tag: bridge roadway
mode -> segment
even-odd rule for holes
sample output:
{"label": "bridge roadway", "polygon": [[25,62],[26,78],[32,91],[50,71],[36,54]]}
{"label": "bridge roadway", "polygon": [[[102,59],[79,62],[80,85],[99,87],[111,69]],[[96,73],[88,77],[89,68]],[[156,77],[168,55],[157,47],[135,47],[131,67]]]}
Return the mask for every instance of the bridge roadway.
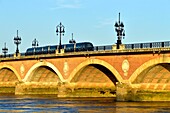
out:
{"label": "bridge roadway", "polygon": [[162,47],[158,48],[120,49],[121,50],[112,49],[114,50],[79,52],[41,55],[12,57],[0,58],[0,93],[12,93],[17,95],[38,94],[53,94],[59,97],[116,97],[118,101],[158,101],[160,100],[169,101],[170,91],[170,47]]}

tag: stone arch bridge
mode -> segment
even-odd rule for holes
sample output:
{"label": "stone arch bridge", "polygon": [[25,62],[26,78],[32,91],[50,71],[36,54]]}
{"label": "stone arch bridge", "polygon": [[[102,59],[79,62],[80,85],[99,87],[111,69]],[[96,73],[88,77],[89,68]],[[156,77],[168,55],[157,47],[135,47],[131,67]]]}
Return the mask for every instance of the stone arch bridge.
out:
{"label": "stone arch bridge", "polygon": [[126,101],[160,100],[169,100],[170,93],[170,48],[147,48],[143,49],[130,49],[112,50],[84,52],[68,53],[48,55],[23,56],[8,58],[0,58],[0,93],[13,93],[17,95],[34,94],[53,94],[59,97],[115,97],[116,95],[117,100]]}

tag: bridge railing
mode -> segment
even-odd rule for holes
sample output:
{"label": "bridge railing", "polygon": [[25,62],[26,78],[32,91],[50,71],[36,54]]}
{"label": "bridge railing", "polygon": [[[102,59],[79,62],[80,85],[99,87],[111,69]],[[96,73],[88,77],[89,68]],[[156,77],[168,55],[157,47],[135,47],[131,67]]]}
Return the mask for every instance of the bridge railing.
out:
{"label": "bridge railing", "polygon": [[[14,58],[15,54],[10,54],[2,55],[1,53],[0,58]],[[26,53],[20,53],[21,58],[22,56],[26,56]]]}
{"label": "bridge railing", "polygon": [[0,55],[0,58],[10,58],[14,57],[14,54],[8,54],[4,55]]}
{"label": "bridge railing", "polygon": [[[170,47],[170,41],[165,41],[167,42],[158,42],[144,43],[139,43],[129,44],[125,44],[125,49],[138,49],[153,48],[159,48]],[[99,51],[112,50],[112,45],[107,45],[105,46],[96,46],[94,47],[94,51]]]}
{"label": "bridge railing", "polygon": [[138,49],[151,48],[157,48],[170,47],[170,41],[166,41],[168,42],[157,42],[145,43],[141,43],[129,44],[125,44],[125,49]]}
{"label": "bridge railing", "polygon": [[107,45],[105,46],[96,46],[94,47],[94,51],[99,51],[112,50],[112,45]]}
{"label": "bridge railing", "polygon": [[[170,41],[165,41],[167,42],[158,42],[144,43],[139,43],[129,44],[125,44],[125,49],[138,49],[153,48],[159,48],[170,47]],[[112,50],[112,46],[114,45],[107,45],[105,46],[94,46],[94,51],[101,51]],[[11,54],[3,55],[1,53],[0,58],[13,58],[14,56],[14,54]],[[27,56],[26,53],[20,53],[21,58],[22,57]],[[49,52],[48,54],[50,54]]]}

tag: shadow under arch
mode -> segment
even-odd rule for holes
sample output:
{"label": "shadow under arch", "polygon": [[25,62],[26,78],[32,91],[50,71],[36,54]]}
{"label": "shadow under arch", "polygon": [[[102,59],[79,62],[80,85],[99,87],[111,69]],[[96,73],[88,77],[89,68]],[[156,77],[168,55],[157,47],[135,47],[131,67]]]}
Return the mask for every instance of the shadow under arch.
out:
{"label": "shadow under arch", "polygon": [[131,82],[131,83],[135,81],[135,80],[141,73],[147,69],[151,68],[156,65],[164,63],[170,63],[170,58],[166,57],[161,57],[159,58],[153,59],[148,61],[143,64],[138,68],[137,68],[130,78],[129,77],[129,82]]}
{"label": "shadow under arch", "polygon": [[35,64],[30,68],[25,77],[23,80],[23,82],[29,82],[29,81],[33,75],[34,71],[38,68],[42,66],[46,66],[52,69],[57,75],[62,82],[64,82],[64,80],[61,74],[57,68],[52,64],[48,62],[39,62]]}
{"label": "shadow under arch", "polygon": [[[118,82],[122,82],[124,80],[122,78],[116,69],[108,63],[102,60],[96,59],[89,59],[85,61],[80,64],[74,69],[70,75],[69,79],[68,77],[68,82],[72,82],[71,81],[78,72],[85,67],[89,65],[94,65],[92,64],[97,65],[95,64],[100,65],[104,68],[102,69],[108,69],[108,71],[109,71],[114,75]],[[96,67],[99,68],[101,67]]]}
{"label": "shadow under arch", "polygon": [[0,66],[0,70],[5,68],[9,69],[14,72],[14,73],[18,79],[18,81],[21,81],[22,80],[20,76],[14,67],[13,67],[9,65],[2,65],[4,66]]}

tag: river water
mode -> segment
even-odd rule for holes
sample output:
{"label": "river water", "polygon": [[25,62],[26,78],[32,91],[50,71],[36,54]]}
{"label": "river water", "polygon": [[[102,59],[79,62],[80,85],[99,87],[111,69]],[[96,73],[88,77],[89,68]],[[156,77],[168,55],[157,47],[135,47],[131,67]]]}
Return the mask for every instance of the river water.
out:
{"label": "river water", "polygon": [[28,112],[26,113],[38,112],[45,113],[43,112],[56,113],[163,113],[169,113],[170,111],[170,102],[117,102],[116,103],[115,98],[58,98],[54,96],[20,96],[8,95],[4,96],[0,96],[0,112],[19,112],[23,113]]}

